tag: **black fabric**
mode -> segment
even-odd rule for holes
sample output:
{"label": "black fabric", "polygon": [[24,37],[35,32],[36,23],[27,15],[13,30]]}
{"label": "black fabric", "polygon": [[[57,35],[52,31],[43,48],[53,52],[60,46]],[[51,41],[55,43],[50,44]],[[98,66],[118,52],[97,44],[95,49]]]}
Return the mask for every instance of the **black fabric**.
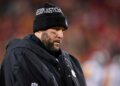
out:
{"label": "black fabric", "polygon": [[36,32],[40,30],[47,30],[48,28],[57,27],[64,27],[66,30],[68,26],[67,23],[67,21],[65,17],[60,8],[54,5],[49,3],[45,3],[45,4],[41,6],[37,9],[36,14],[34,21],[33,28],[33,32]]}
{"label": "black fabric", "polygon": [[[78,62],[75,58],[71,56],[67,53],[65,51],[61,50],[61,54],[57,58],[52,55],[42,48],[37,44],[36,44],[31,40],[31,36],[28,36],[23,39],[18,39],[11,42],[10,43],[7,48],[7,52],[6,52],[4,61],[1,66],[0,75],[0,86],[32,86],[32,84],[36,84],[39,86],[86,86],[85,83],[84,77],[80,66]],[[72,76],[70,69],[71,71],[71,69],[75,71],[77,76],[79,76],[80,77],[76,77],[77,81],[77,85],[76,83]],[[67,63],[68,60],[71,63]],[[72,77],[68,77],[69,74]],[[58,69],[60,66],[61,70]],[[69,66],[71,65],[72,67]],[[66,60],[67,58],[67,62]],[[59,60],[56,60],[57,59]]]}

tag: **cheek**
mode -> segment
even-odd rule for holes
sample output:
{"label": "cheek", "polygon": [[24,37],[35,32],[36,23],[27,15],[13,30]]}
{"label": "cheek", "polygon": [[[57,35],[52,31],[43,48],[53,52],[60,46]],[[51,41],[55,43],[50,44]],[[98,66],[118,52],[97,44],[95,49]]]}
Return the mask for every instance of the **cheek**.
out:
{"label": "cheek", "polygon": [[51,44],[54,40],[53,41],[54,38],[50,35],[46,33],[43,33],[42,38],[43,41],[47,42],[51,42]]}
{"label": "cheek", "polygon": [[50,42],[54,42],[55,38],[56,37],[50,34],[47,34],[47,38]]}
{"label": "cheek", "polygon": [[49,42],[53,43],[54,42],[54,38],[50,37],[48,39]]}

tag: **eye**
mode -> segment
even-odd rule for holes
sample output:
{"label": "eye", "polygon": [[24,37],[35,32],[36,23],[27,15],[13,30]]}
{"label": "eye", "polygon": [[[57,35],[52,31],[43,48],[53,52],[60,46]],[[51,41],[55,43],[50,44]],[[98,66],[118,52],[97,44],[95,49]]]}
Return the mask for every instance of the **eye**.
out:
{"label": "eye", "polygon": [[52,34],[56,35],[56,32],[55,31],[51,31]]}

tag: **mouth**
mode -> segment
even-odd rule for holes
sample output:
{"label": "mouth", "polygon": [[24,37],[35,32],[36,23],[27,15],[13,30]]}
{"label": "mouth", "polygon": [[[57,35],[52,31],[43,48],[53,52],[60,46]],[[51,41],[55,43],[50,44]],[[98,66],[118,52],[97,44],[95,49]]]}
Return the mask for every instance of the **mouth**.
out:
{"label": "mouth", "polygon": [[58,48],[56,49],[60,48],[61,44],[61,40],[55,40],[53,44],[54,44],[54,48]]}
{"label": "mouth", "polygon": [[55,42],[54,40],[54,43],[59,44],[62,42],[60,40],[56,40]]}
{"label": "mouth", "polygon": [[55,41],[54,44],[54,46],[59,47],[60,47],[61,42],[59,41]]}
{"label": "mouth", "polygon": [[60,42],[54,42],[55,45],[60,45]]}

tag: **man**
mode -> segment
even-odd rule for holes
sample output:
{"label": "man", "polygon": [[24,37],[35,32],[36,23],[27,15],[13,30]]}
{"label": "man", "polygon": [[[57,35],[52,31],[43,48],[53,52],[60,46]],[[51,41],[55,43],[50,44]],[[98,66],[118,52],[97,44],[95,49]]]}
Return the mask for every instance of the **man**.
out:
{"label": "man", "polygon": [[68,28],[66,19],[63,13],[60,8],[54,5],[49,3],[45,3],[45,4],[38,9],[37,8],[36,15],[33,26],[33,30],[34,34],[29,35],[22,39],[16,39],[12,41],[7,45],[7,49],[4,62],[3,63],[0,72],[0,86],[85,86],[85,82],[83,73],[78,61],[71,55],[69,54],[65,51],[60,48],[60,45],[62,41],[63,37],[63,32]]}

